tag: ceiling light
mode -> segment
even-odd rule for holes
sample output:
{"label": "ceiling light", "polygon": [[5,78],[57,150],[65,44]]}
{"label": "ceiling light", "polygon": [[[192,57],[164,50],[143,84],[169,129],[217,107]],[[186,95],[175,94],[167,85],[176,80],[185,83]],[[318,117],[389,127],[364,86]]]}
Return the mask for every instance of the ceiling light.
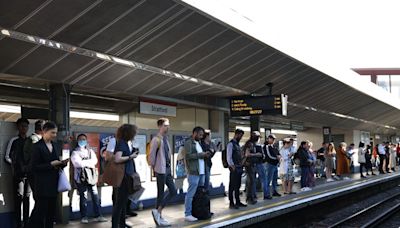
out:
{"label": "ceiling light", "polygon": [[10,36],[10,32],[8,30],[4,29],[2,29],[1,32],[3,35]]}

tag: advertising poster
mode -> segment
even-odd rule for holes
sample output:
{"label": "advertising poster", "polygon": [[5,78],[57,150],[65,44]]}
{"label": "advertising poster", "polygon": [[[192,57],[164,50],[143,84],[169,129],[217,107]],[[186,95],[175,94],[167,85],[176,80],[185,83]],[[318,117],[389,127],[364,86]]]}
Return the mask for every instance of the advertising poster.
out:
{"label": "advertising poster", "polygon": [[133,147],[139,149],[139,153],[138,157],[134,159],[137,173],[140,175],[142,183],[143,182],[147,181],[145,180],[150,180],[150,171],[151,171],[147,163],[146,158],[146,135],[137,135],[134,139],[133,143]]}
{"label": "advertising poster", "polygon": [[111,138],[113,138],[116,136],[112,133],[100,133],[99,136],[99,153],[100,157],[99,161],[100,166],[99,170],[99,174],[102,175],[104,171],[105,159],[102,154],[106,149],[109,142]]}

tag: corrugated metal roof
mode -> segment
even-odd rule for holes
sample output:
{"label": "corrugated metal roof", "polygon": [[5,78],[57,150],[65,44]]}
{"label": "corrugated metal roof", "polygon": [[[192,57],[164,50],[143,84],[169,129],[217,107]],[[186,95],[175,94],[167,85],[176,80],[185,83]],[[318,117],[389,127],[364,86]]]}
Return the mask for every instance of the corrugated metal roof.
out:
{"label": "corrugated metal roof", "polygon": [[[291,102],[318,108],[388,125],[400,127],[399,110],[358,91],[293,58],[230,27],[178,1],[165,0],[129,1],[103,0],[71,0],[66,2],[61,0],[11,1],[0,0],[0,27],[60,42],[152,66],[204,80],[212,84],[204,84],[134,68],[52,48],[5,37],[0,40],[0,72],[9,75],[21,75],[33,79],[48,82],[60,82],[73,84],[73,91],[88,91],[92,93],[119,96],[161,95],[170,97],[187,96],[212,96],[223,97],[237,95],[234,91],[217,88],[215,84],[227,85],[250,93],[262,89],[267,82],[274,82],[274,93],[287,93]],[[293,107],[289,107],[289,119],[343,127],[372,127],[359,121],[346,120]],[[8,78],[11,82],[17,78]]]}

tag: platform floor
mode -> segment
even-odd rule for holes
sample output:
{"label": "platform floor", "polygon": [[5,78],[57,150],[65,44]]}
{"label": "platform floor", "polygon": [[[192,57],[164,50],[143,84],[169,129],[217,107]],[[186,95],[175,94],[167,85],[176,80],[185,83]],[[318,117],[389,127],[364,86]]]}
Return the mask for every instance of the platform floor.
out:
{"label": "platform floor", "polygon": [[[280,197],[275,197],[271,200],[259,200],[258,203],[254,205],[248,205],[248,207],[237,210],[228,208],[229,202],[228,197],[220,197],[211,200],[211,210],[215,213],[212,219],[190,223],[184,221],[184,205],[182,204],[168,206],[163,210],[163,215],[172,225],[172,227],[201,227],[214,224],[240,216],[275,207],[281,206],[296,199],[302,199],[313,196],[347,187],[379,178],[390,175],[400,175],[399,171],[389,174],[370,176],[365,179],[360,179],[360,174],[353,174],[349,180],[340,180],[328,183],[324,179],[317,179],[316,187],[310,191],[304,192],[299,192],[299,183],[296,183],[294,190],[299,193],[295,195],[287,195]],[[129,218],[127,219],[127,223],[135,227],[156,227],[152,218],[150,208],[142,211],[138,211],[138,216]],[[88,224],[81,224],[80,221],[72,221],[67,225],[56,225],[57,228],[71,227],[94,228],[94,227],[103,228],[110,227],[111,217],[107,216],[110,222],[102,223],[98,223],[92,222]],[[263,198],[263,193],[257,193],[259,199]],[[241,197],[243,202],[245,202],[244,193]]]}

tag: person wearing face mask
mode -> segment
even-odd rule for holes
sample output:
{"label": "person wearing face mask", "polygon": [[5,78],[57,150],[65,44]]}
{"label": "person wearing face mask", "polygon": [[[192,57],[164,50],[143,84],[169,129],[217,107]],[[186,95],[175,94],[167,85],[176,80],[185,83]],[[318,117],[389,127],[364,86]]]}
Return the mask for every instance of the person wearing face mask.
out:
{"label": "person wearing face mask", "polygon": [[81,223],[88,224],[89,222],[87,215],[87,192],[89,192],[91,196],[93,208],[95,215],[95,221],[100,222],[106,222],[107,220],[101,215],[101,211],[100,200],[99,200],[97,187],[96,185],[92,185],[82,180],[81,176],[83,168],[90,168],[95,169],[98,161],[95,152],[88,146],[87,137],[85,134],[79,134],[77,138],[78,145],[72,153],[71,157],[71,161],[74,167],[74,180],[76,184],[80,197],[80,203]]}

